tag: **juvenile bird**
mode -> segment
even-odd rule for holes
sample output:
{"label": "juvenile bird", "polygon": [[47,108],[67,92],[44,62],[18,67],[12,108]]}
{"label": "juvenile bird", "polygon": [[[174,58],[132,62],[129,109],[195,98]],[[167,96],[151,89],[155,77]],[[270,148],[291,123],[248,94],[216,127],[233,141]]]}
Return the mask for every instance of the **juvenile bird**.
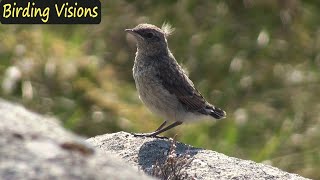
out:
{"label": "juvenile bird", "polygon": [[[153,137],[176,126],[180,125],[185,122],[201,119],[207,116],[217,119],[225,118],[226,114],[222,109],[218,108],[207,102],[197,89],[173,56],[168,47],[167,38],[173,31],[170,25],[165,24],[160,28],[150,24],[140,24],[132,29],[126,29],[125,31],[133,36],[136,41],[137,46],[137,50],[133,68],[133,75],[138,93],[141,100],[152,112],[165,118],[165,120],[158,129],[151,133],[135,134],[138,136],[142,136]],[[165,127],[167,121],[173,121],[173,123]]]}

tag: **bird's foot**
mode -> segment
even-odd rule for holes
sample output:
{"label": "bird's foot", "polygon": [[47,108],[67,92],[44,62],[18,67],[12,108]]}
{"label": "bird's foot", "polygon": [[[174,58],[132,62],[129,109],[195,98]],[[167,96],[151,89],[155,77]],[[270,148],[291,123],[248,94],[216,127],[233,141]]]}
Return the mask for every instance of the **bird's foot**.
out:
{"label": "bird's foot", "polygon": [[153,132],[154,133],[131,133],[133,136],[138,137],[150,137],[164,139],[168,139],[168,138],[163,136],[159,136],[157,135]]}

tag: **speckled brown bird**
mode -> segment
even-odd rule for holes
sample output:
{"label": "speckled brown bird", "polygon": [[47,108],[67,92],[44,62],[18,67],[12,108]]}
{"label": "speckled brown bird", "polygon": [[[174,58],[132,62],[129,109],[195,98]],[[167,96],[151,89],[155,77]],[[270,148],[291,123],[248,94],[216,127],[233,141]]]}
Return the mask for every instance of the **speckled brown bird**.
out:
{"label": "speckled brown bird", "polygon": [[[165,118],[165,120],[156,131],[151,133],[139,134],[135,134],[138,136],[146,136],[148,137],[155,136],[176,126],[180,125],[184,122],[199,120],[205,117],[212,117],[216,119],[222,119],[227,115],[222,109],[218,108],[207,102],[197,89],[173,56],[168,47],[167,38],[173,31],[170,25],[165,24],[160,28],[150,24],[140,24],[132,29],[125,29],[126,32],[131,34],[135,38],[137,45],[137,50],[133,70],[133,75],[138,93],[141,100],[153,113]],[[165,128],[165,126],[168,120],[174,122]]]}

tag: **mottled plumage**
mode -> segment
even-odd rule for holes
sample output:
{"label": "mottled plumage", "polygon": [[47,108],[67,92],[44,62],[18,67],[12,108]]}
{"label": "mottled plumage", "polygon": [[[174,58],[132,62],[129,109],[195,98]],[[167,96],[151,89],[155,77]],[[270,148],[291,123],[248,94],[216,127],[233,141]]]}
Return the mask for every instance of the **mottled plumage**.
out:
{"label": "mottled plumage", "polygon": [[226,113],[219,108],[215,107],[206,101],[180,66],[175,59],[168,47],[166,37],[172,33],[172,29],[167,25],[162,29],[150,24],[140,24],[134,28],[125,30],[134,36],[137,42],[137,51],[133,69],[133,75],[140,98],[147,107],[153,112],[165,118],[166,120],[176,122],[166,128],[162,128],[166,122],[166,121],[153,133],[146,135],[149,136],[154,136],[175,126],[182,124],[182,122],[190,121],[199,119],[205,116],[211,116],[217,119],[225,117]]}

